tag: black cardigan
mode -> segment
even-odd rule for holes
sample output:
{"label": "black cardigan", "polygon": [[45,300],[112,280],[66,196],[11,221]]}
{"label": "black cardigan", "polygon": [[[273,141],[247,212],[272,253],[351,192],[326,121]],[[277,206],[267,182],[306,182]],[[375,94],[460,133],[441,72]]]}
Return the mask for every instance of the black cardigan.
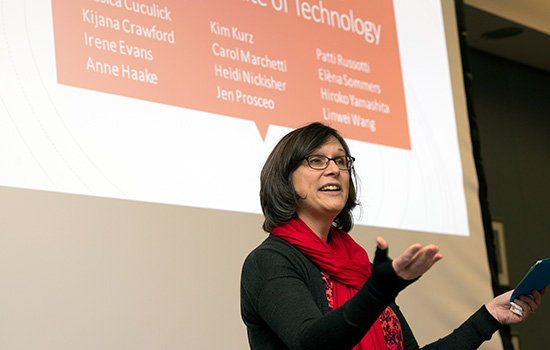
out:
{"label": "black cardigan", "polygon": [[[356,295],[339,308],[330,311],[323,282],[319,268],[297,249],[282,239],[270,235],[262,244],[250,253],[243,265],[241,280],[241,311],[243,320],[247,327],[250,348],[254,350],[285,349],[350,349],[357,344],[387,306],[391,306],[399,319],[402,330],[405,350],[419,349],[417,342],[401,312],[393,302],[399,291],[408,285],[395,274],[389,260],[379,261],[378,254],[373,267],[373,274]],[[496,331],[502,326],[482,307],[450,335],[422,348],[424,349],[476,349]]]}

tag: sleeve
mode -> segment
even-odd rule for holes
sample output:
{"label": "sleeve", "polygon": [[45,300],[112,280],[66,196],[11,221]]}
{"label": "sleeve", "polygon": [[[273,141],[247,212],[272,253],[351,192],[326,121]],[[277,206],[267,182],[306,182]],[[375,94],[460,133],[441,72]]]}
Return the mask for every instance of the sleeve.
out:
{"label": "sleeve", "polygon": [[[289,349],[350,349],[358,343],[381,313],[395,298],[399,291],[411,282],[402,280],[396,275],[386,254],[377,254],[373,268],[373,274],[356,294],[342,306],[324,315],[317,305],[311,291],[295,263],[289,261],[287,256],[273,252],[263,252],[248,258],[243,269],[243,275],[248,274],[249,278],[243,279],[243,292],[250,300],[258,319],[247,321],[265,322],[284,343]],[[253,274],[257,277],[250,278]]]}
{"label": "sleeve", "polygon": [[461,350],[478,349],[484,341],[490,340],[493,334],[503,326],[492,316],[484,306],[482,307],[449,335],[433,343],[426,345],[421,349],[430,350]]}
{"label": "sleeve", "polygon": [[[425,350],[469,350],[478,349],[482,343],[490,339],[495,332],[499,330],[502,325],[490,314],[483,305],[481,308],[450,334],[445,337],[440,339],[421,348]],[[402,314],[399,310],[397,314],[402,327],[404,350],[417,350],[419,347],[409,326]]]}

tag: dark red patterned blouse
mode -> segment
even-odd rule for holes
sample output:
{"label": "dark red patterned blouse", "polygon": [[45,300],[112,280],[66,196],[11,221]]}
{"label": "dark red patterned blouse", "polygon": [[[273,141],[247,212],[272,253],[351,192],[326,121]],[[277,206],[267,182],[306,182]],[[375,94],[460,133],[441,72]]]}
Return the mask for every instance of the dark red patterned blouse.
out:
{"label": "dark red patterned blouse", "polygon": [[[400,325],[397,316],[390,307],[387,307],[379,318],[388,350],[403,350],[403,337]],[[321,272],[325,287],[329,307],[332,311],[334,307],[333,290],[333,282],[325,271]]]}

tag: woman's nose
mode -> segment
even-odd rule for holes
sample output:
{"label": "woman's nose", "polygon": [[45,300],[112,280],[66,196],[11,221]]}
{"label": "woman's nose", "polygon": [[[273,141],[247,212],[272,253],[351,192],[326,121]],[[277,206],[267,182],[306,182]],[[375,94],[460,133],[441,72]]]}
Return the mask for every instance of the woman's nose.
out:
{"label": "woman's nose", "polygon": [[338,174],[340,173],[340,169],[336,163],[336,160],[332,159],[331,158],[328,162],[327,168],[324,170],[327,171],[330,173]]}

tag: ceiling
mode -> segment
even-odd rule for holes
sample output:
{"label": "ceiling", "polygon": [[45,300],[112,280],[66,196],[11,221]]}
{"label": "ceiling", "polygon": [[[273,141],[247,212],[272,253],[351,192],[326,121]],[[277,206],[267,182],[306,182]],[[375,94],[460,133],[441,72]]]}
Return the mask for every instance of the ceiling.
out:
{"label": "ceiling", "polygon": [[549,72],[550,72],[550,0],[502,0],[498,1],[488,0],[471,0],[465,1],[464,14],[464,20],[466,28],[468,46],[504,58]]}

